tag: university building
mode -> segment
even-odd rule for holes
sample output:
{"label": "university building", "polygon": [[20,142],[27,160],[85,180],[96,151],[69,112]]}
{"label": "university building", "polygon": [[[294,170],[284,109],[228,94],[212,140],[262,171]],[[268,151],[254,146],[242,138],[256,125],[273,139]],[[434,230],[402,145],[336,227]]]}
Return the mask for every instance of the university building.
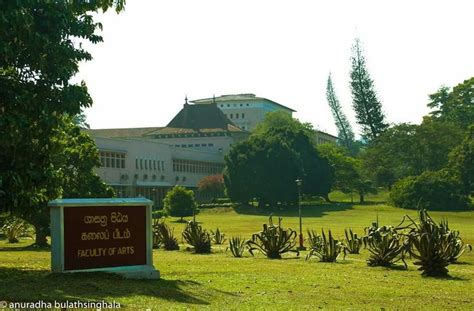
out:
{"label": "university building", "polygon": [[[101,167],[96,169],[99,176],[116,191],[118,197],[129,197],[144,196],[154,201],[156,207],[162,206],[162,201],[168,189],[176,185],[182,185],[188,188],[196,189],[199,181],[205,176],[223,173],[224,157],[233,143],[246,139],[253,128],[264,119],[266,113],[273,111],[283,111],[291,115],[294,110],[270,100],[250,94],[226,95],[214,98],[194,100],[189,104],[187,99],[178,114],[164,127],[103,129],[86,130],[94,139],[100,153]],[[317,143],[335,142],[337,137],[317,131],[315,137]],[[198,200],[206,200],[201,194],[196,193]]]}

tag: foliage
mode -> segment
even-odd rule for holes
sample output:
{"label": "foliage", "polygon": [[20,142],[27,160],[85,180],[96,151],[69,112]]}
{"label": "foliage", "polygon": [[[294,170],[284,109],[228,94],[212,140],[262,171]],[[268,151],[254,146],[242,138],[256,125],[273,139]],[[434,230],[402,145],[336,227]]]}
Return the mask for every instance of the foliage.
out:
{"label": "foliage", "polygon": [[211,238],[213,243],[217,245],[220,245],[224,243],[225,241],[225,234],[221,233],[218,227],[215,232],[211,230]]}
{"label": "foliage", "polygon": [[228,196],[235,202],[247,203],[254,198],[262,205],[268,204],[274,207],[278,202],[285,203],[297,203],[298,191],[295,180],[300,177],[303,181],[302,194],[315,195],[326,197],[330,190],[332,182],[332,170],[327,160],[321,157],[313,144],[312,138],[308,134],[303,125],[294,119],[287,126],[267,127],[265,122],[248,140],[235,144],[225,157],[226,167],[224,174],[224,180]]}
{"label": "foliage", "polygon": [[306,261],[315,255],[321,262],[336,262],[337,258],[343,251],[345,257],[346,250],[343,244],[339,241],[333,238],[331,231],[332,230],[328,230],[328,237],[327,239],[324,230],[322,230],[322,235],[318,236],[312,231],[310,240],[311,248],[309,252],[306,257]]}
{"label": "foliage", "polygon": [[401,260],[407,269],[407,265],[405,261],[405,257],[407,250],[407,246],[403,234],[398,232],[397,229],[390,226],[385,226],[379,227],[378,221],[365,229],[366,231],[366,235],[363,239],[364,245],[369,250],[370,254],[367,263],[370,266],[390,266]]}
{"label": "foliage", "polygon": [[456,245],[450,242],[451,238],[446,232],[446,228],[435,223],[424,209],[420,209],[418,215],[419,213],[418,223],[409,217],[410,220],[413,227],[408,235],[409,251],[410,256],[418,260],[413,263],[420,266],[418,270],[422,271],[422,275],[429,276],[445,276],[449,273],[447,267],[452,259],[453,249]]}
{"label": "foliage", "polygon": [[348,229],[350,230],[345,229],[345,237],[344,244],[347,250],[350,254],[359,254],[359,250],[363,242],[361,237],[360,239],[355,232],[354,234],[351,228]]}
{"label": "foliage", "polygon": [[462,187],[462,192],[466,195],[474,195],[474,124],[469,129],[467,134],[465,138],[462,143],[451,151],[449,155],[449,160],[447,168],[452,175],[461,183]]}
{"label": "foliage", "polygon": [[111,7],[119,11],[123,10],[124,0],[101,0],[92,2],[78,1],[26,1],[1,1],[0,6],[0,117],[0,182],[0,193],[4,195],[0,201],[0,210],[8,209],[14,214],[31,222],[36,227],[36,244],[46,245],[46,235],[49,222],[49,213],[46,205],[48,201],[62,196],[65,183],[63,169],[68,168],[63,159],[68,147],[61,138],[66,117],[78,115],[82,108],[91,107],[92,101],[84,82],[73,84],[71,79],[78,71],[79,63],[90,60],[91,56],[78,41],[97,43],[103,39],[95,32],[103,26],[94,21],[94,15],[100,10],[104,11]]}
{"label": "foliage", "polygon": [[215,199],[224,195],[224,182],[223,177],[220,173],[215,175],[211,175],[203,177],[198,183],[198,190],[202,193],[211,197]]}
{"label": "foliage", "polygon": [[296,252],[299,256],[299,251],[292,249],[295,247],[296,243],[295,239],[297,235],[296,231],[289,229],[284,229],[281,225],[281,217],[278,221],[278,225],[273,224],[272,215],[269,218],[269,223],[263,225],[263,230],[257,233],[253,234],[251,239],[247,243],[250,254],[254,255],[254,251],[258,251],[265,255],[268,259],[281,259],[281,255],[290,252]]}
{"label": "foliage", "polygon": [[193,221],[188,221],[185,228],[183,232],[183,239],[190,245],[194,247],[195,253],[211,253],[211,238],[208,232],[201,227],[198,223]]}
{"label": "foliage", "polygon": [[427,171],[420,175],[415,177],[409,177],[402,179],[395,183],[390,193],[390,198],[394,205],[399,207],[413,209],[418,208],[422,208],[430,210],[438,210],[461,209],[468,207],[468,198],[462,194],[460,183],[445,170],[435,172]]}
{"label": "foliage", "polygon": [[183,217],[195,215],[196,211],[196,204],[193,190],[188,190],[182,186],[177,185],[169,190],[166,195],[163,201],[164,205],[164,209],[168,215],[175,217],[180,217],[183,221]]}
{"label": "foliage", "polygon": [[419,175],[425,171],[430,170],[435,171],[444,168],[448,162],[448,156],[452,149],[461,143],[462,139],[462,132],[459,128],[452,124],[444,122],[436,122],[429,118],[425,118],[421,124],[417,125],[402,123],[394,126],[387,130],[368,146],[361,156],[363,162],[364,170],[372,180],[376,181],[378,186],[392,186],[395,181],[405,177]]}
{"label": "foliage", "polygon": [[30,224],[24,220],[17,217],[11,217],[6,219],[1,229],[5,235],[9,243],[18,243],[21,237],[33,237],[34,231]]}
{"label": "foliage", "polygon": [[231,239],[229,241],[229,248],[227,249],[230,249],[233,256],[238,258],[242,257],[244,252],[247,247],[247,240],[244,239],[239,236],[240,237],[231,237]]}
{"label": "foliage", "polygon": [[338,136],[340,140],[342,145],[346,147],[347,149],[352,151],[354,146],[354,133],[350,124],[340,104],[338,99],[332,82],[331,75],[328,76],[326,91],[326,95],[329,107],[330,107],[335,123],[338,130]]}
{"label": "foliage", "polygon": [[436,93],[430,95],[430,102],[427,107],[434,109],[430,114],[439,121],[446,121],[455,124],[460,127],[465,129],[474,124],[474,76],[457,85],[450,92],[450,88],[445,86],[441,87]]}
{"label": "foliage", "polygon": [[376,189],[372,185],[371,181],[364,177],[364,174],[361,160],[351,157],[347,155],[347,150],[339,146],[331,144],[322,144],[317,147],[319,152],[323,157],[327,158],[334,170],[334,177],[333,190],[339,190],[345,193],[352,193],[354,192],[359,193],[361,203],[364,201],[364,195],[370,193],[376,193]]}
{"label": "foliage", "polygon": [[169,227],[164,221],[160,221],[159,219],[155,219],[153,225],[153,244],[154,248],[158,248],[162,247],[166,250],[179,250],[179,246],[177,238],[174,235],[174,228]]}
{"label": "foliage", "polygon": [[461,238],[459,231],[455,230],[449,230],[448,220],[443,220],[440,224],[441,231],[444,236],[447,236],[448,242],[450,246],[449,250],[451,251],[449,255],[449,263],[456,263],[458,258],[462,256],[466,250],[472,251],[472,246],[469,244],[465,244]]}
{"label": "foliage", "polygon": [[371,78],[366,66],[366,62],[359,39],[356,39],[352,49],[352,58],[351,56],[352,67],[350,75],[351,81],[351,86],[353,105],[354,110],[356,114],[357,123],[361,126],[362,136],[364,139],[369,141],[374,139],[388,128],[382,108],[382,103],[378,100],[373,81]]}

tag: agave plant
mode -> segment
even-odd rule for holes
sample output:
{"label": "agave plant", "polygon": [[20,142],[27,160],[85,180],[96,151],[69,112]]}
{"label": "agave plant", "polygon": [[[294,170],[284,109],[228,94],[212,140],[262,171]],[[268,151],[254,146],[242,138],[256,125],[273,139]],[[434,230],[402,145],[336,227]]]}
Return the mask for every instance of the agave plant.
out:
{"label": "agave plant", "polygon": [[401,260],[407,269],[407,265],[404,259],[407,251],[407,243],[406,243],[403,235],[399,233],[396,229],[390,226],[386,226],[378,227],[378,221],[374,223],[373,222],[371,227],[366,228],[366,235],[363,239],[364,246],[369,250],[370,254],[367,263],[370,266],[390,266]]}
{"label": "agave plant", "polygon": [[306,259],[307,260],[314,256],[318,258],[322,262],[336,262],[337,258],[341,252],[344,252],[344,258],[346,253],[345,247],[342,243],[337,240],[333,238],[331,231],[332,230],[328,230],[328,237],[327,239],[324,230],[322,230],[322,235],[320,236],[316,235],[313,231],[311,231],[310,239],[311,249],[309,253],[307,254]]}
{"label": "agave plant", "polygon": [[447,267],[450,263],[452,256],[455,252],[455,244],[450,241],[450,234],[446,232],[446,227],[436,224],[424,209],[420,209],[418,213],[419,215],[417,222],[408,217],[412,223],[413,226],[408,235],[409,249],[410,255],[417,260],[413,263],[420,266],[418,270],[422,270],[422,275],[429,276],[445,276],[449,273]]}
{"label": "agave plant", "polygon": [[359,254],[359,251],[362,244],[362,239],[357,236],[357,234],[353,233],[352,229],[350,227],[349,230],[345,229],[345,238],[344,243],[347,250],[350,254]]}
{"label": "agave plant", "polygon": [[458,258],[467,250],[472,251],[472,246],[469,244],[465,244],[461,239],[459,231],[455,230],[449,230],[448,220],[444,220],[440,223],[440,227],[444,235],[448,235],[447,236],[450,246],[451,251],[449,261],[451,263],[456,263]]}
{"label": "agave plant", "polygon": [[179,250],[179,246],[177,238],[174,235],[174,229],[168,226],[164,221],[160,221],[156,219],[153,225],[153,247],[156,248],[163,246],[163,249],[168,250]]}
{"label": "agave plant", "polygon": [[229,245],[228,250],[229,248],[231,252],[234,257],[238,257],[238,258],[242,257],[247,245],[247,241],[246,240],[241,238],[242,237],[232,237],[229,241]]}
{"label": "agave plant", "polygon": [[226,239],[225,238],[225,234],[221,233],[218,227],[215,232],[211,230],[211,234],[212,240],[214,243],[215,244],[220,245],[224,243]]}
{"label": "agave plant", "polygon": [[308,230],[307,232],[307,236],[308,236],[307,240],[309,244],[309,248],[311,249],[320,247],[323,242],[322,241],[322,236],[319,235],[312,230]]}
{"label": "agave plant", "polygon": [[184,240],[190,245],[194,247],[195,253],[211,253],[211,239],[209,233],[204,229],[196,222],[192,221],[188,221],[182,235]]}
{"label": "agave plant", "polygon": [[273,224],[272,215],[269,218],[269,224],[264,224],[261,232],[253,234],[251,240],[247,242],[250,254],[253,255],[256,250],[260,252],[270,259],[280,259],[282,254],[289,252],[295,252],[299,255],[299,251],[292,249],[295,247],[296,243],[295,239],[297,235],[296,231],[289,229],[284,229],[281,225],[281,218],[279,218],[278,225]]}
{"label": "agave plant", "polygon": [[12,217],[7,219],[2,227],[2,230],[6,237],[9,243],[18,243],[21,237],[33,237],[34,230],[30,224],[22,219],[16,217]]}

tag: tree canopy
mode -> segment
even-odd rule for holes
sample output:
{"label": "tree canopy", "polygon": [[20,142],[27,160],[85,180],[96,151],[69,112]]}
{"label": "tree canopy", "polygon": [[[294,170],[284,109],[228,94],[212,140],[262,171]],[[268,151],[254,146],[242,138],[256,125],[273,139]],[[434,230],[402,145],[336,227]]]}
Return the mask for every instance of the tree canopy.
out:
{"label": "tree canopy", "polygon": [[[331,187],[333,176],[333,172],[327,160],[319,155],[309,135],[310,131],[302,124],[290,117],[286,119],[286,124],[281,122],[284,118],[282,114],[269,114],[269,116],[250,138],[233,146],[225,158],[226,165],[224,176],[227,194],[233,201],[246,203],[255,198],[262,205],[268,204],[272,206],[278,203],[293,203],[297,201],[298,194],[295,180],[299,178],[303,180],[302,193],[310,195],[317,195],[327,197]],[[276,127],[272,125],[276,118],[279,122]]]}
{"label": "tree canopy", "polygon": [[[70,135],[80,137],[68,129],[69,122],[65,117],[78,115],[82,109],[91,106],[92,102],[84,82],[77,84],[71,83],[71,79],[78,71],[78,62],[91,60],[91,55],[81,47],[80,41],[100,42],[103,38],[95,32],[103,26],[95,21],[92,14],[112,8],[118,11],[123,9],[124,1],[118,0],[86,1],[27,1],[0,1],[0,146],[0,167],[0,191],[3,195],[0,208],[32,220],[28,215],[40,214],[47,201],[57,198],[64,194],[64,177],[68,168],[64,167],[63,155],[69,152],[71,147],[64,143],[64,137]],[[76,147],[90,149],[90,145]],[[85,158],[93,155],[89,152]],[[44,239],[36,242],[45,243]]]}
{"label": "tree canopy", "polygon": [[374,83],[367,69],[366,62],[359,39],[356,39],[352,49],[352,55],[351,60],[352,66],[350,74],[351,82],[350,82],[352,94],[353,105],[356,115],[357,122],[361,127],[362,133],[362,137],[366,140],[370,141],[378,136],[388,128],[388,124],[386,123],[384,114],[382,110],[382,105],[378,98],[375,90]]}

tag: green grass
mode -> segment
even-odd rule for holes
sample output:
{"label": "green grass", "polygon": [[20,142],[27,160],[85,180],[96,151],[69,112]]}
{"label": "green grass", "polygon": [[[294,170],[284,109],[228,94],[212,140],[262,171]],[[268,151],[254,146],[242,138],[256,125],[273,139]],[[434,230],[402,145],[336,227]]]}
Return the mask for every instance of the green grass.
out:
{"label": "green grass", "polygon": [[[153,281],[126,280],[110,275],[98,274],[55,275],[50,273],[50,251],[24,249],[32,241],[22,240],[21,244],[13,246],[0,240],[0,300],[17,301],[54,300],[114,300],[129,308],[166,308],[265,309],[269,308],[286,309],[382,309],[455,309],[472,310],[474,306],[474,251],[460,258],[460,264],[449,265],[450,277],[442,279],[422,277],[410,260],[408,272],[400,266],[392,268],[368,267],[365,262],[368,254],[364,249],[360,255],[350,255],[337,263],[308,262],[292,254],[286,256],[281,260],[269,260],[261,256],[252,257],[246,254],[244,258],[234,258],[225,251],[226,246],[215,247],[211,255],[196,255],[184,250],[168,252],[160,250],[154,251],[154,263],[162,275],[162,279]],[[350,198],[335,193],[332,199],[348,202],[344,204],[321,204],[303,207],[304,229],[331,229],[334,234],[341,237],[345,228],[351,227],[359,234],[378,216],[381,224],[397,225],[404,214],[416,215],[415,211],[404,210],[372,202],[385,200],[383,193],[366,199],[372,203],[365,205],[349,204]],[[269,211],[260,212],[257,208],[219,208],[203,210],[196,219],[208,230],[218,228],[229,236],[236,235],[247,237],[261,229],[261,225],[268,220]],[[451,227],[458,229],[466,242],[474,244],[474,211],[429,213],[436,219],[448,218]],[[298,228],[297,210],[273,211],[275,216],[282,216],[284,227]],[[180,234],[185,225],[170,218],[167,222],[175,227],[175,232]]]}

